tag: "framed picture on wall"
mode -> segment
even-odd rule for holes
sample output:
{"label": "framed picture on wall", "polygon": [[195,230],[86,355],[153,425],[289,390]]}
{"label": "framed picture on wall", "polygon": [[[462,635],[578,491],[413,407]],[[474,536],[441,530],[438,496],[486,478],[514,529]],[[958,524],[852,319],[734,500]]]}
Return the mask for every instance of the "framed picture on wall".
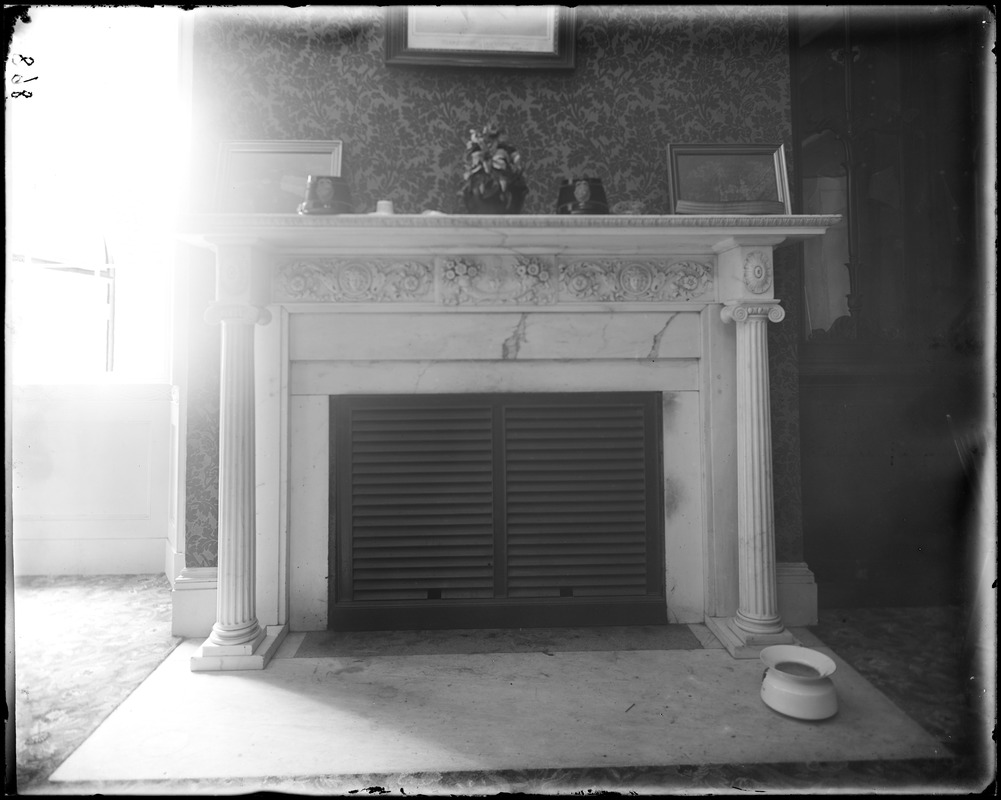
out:
{"label": "framed picture on wall", "polygon": [[386,8],[385,25],[385,59],[389,65],[450,65],[455,66],[570,69],[574,67],[575,49],[575,9],[561,6],[394,6]]}
{"label": "framed picture on wall", "polygon": [[299,204],[303,202],[309,175],[339,177],[341,172],[342,141],[228,141],[221,144],[217,188],[216,210],[221,213],[295,213]]}
{"label": "framed picture on wall", "polygon": [[784,150],[784,146],[765,144],[741,145],[671,145],[668,150],[671,214],[792,214]]}

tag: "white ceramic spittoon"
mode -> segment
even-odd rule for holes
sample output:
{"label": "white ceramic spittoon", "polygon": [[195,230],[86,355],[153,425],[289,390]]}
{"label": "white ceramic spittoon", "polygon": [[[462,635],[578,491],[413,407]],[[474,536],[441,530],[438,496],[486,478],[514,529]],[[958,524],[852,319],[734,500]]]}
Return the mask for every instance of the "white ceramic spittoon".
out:
{"label": "white ceramic spittoon", "polygon": [[835,672],[836,664],[831,658],[815,650],[795,645],[777,645],[764,648],[759,656],[766,667],[761,686],[761,699],[772,709],[787,716],[807,720],[822,720],[833,716],[838,710],[837,694],[830,676]]}

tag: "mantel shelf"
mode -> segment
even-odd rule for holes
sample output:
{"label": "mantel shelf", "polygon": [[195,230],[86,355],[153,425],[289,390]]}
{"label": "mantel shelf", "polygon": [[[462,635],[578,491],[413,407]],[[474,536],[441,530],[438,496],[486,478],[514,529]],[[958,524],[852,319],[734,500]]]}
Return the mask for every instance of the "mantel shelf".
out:
{"label": "mantel shelf", "polygon": [[776,245],[783,241],[818,236],[842,220],[839,215],[662,215],[654,216],[496,215],[386,215],[374,214],[315,216],[288,214],[223,214],[185,218],[179,238],[192,244],[214,248],[221,245],[248,244],[288,254],[328,253],[427,253],[468,252],[472,250],[536,252],[612,253],[621,255],[666,252],[694,254],[719,252],[737,245]]}

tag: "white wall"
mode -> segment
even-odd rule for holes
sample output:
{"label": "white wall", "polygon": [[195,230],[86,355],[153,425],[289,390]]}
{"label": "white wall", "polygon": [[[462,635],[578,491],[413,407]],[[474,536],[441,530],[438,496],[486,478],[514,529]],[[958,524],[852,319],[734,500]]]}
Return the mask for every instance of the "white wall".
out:
{"label": "white wall", "polygon": [[14,571],[18,575],[47,574],[135,574],[164,572],[170,547],[168,518],[172,390],[168,385],[71,385],[12,387],[12,492]]}

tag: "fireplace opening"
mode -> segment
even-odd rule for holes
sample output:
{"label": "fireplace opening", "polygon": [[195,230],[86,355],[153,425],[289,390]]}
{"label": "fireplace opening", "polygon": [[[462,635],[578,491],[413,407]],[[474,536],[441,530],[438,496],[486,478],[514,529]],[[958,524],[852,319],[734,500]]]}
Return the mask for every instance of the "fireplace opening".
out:
{"label": "fireplace opening", "polygon": [[335,396],[330,398],[331,446],[329,541],[331,575],[327,624],[333,630],[570,626],[666,623],[662,485],[662,398],[657,392],[630,393],[362,396]]}

